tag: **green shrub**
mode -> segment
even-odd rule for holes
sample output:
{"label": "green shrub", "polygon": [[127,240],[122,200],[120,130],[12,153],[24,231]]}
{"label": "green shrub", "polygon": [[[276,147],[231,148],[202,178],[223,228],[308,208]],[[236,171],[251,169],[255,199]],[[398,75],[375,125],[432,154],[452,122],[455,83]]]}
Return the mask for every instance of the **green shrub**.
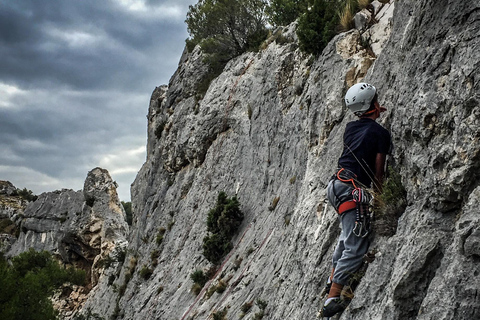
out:
{"label": "green shrub", "polygon": [[24,320],[35,319],[56,319],[58,312],[54,310],[50,298],[53,294],[54,290],[58,289],[63,284],[67,282],[79,285],[85,284],[86,273],[82,270],[70,269],[63,268],[54,260],[49,252],[37,252],[31,249],[10,260],[12,261],[10,265],[1,254],[0,256],[0,319],[20,319]]}
{"label": "green shrub", "polygon": [[17,195],[23,199],[29,201],[34,201],[39,197],[35,195],[34,195],[32,191],[25,188],[23,189],[17,189]]}
{"label": "green shrub", "polygon": [[228,311],[225,307],[222,311],[219,311],[212,313],[213,320],[225,320]]}
{"label": "green shrub", "polygon": [[339,21],[338,8],[339,10],[339,2],[335,0],[312,0],[313,4],[310,9],[305,12],[300,18],[297,30],[297,34],[299,41],[300,49],[304,52],[312,54],[320,54],[327,45],[330,40],[335,36]]}
{"label": "green shrub", "polygon": [[218,234],[211,234],[204,237],[203,242],[203,254],[206,259],[214,264],[219,264],[224,256],[230,251],[233,247],[229,239],[227,239]]}
{"label": "green shrub", "polygon": [[197,270],[191,274],[190,277],[193,281],[194,283],[191,289],[192,292],[197,295],[200,293],[202,289],[209,280],[209,277],[201,270]]}
{"label": "green shrub", "polygon": [[98,259],[97,265],[98,267],[107,269],[111,267],[114,262],[115,264],[116,260],[109,255],[107,255],[107,256],[99,260]]}
{"label": "green shrub", "polygon": [[217,202],[215,208],[209,211],[207,219],[207,230],[212,233],[221,235],[228,239],[232,238],[235,233],[243,220],[244,216],[240,209],[240,204],[238,200],[235,196],[229,199],[228,200],[227,196],[225,192],[220,192],[217,198]]}
{"label": "green shrub", "polygon": [[288,25],[293,22],[302,14],[307,11],[308,5],[309,0],[271,0],[269,5],[266,10],[268,17],[269,22],[274,26],[284,26]]}
{"label": "green shrub", "polygon": [[207,283],[209,279],[207,275],[206,276],[202,270],[197,270],[191,274],[190,277],[194,282],[195,283],[199,284],[202,287]]}
{"label": "green shrub", "polygon": [[265,310],[268,304],[266,301],[259,299],[258,298],[256,302],[257,306],[261,309],[259,310]]}
{"label": "green shrub", "polygon": [[222,259],[233,247],[231,240],[242,223],[244,216],[240,209],[240,205],[238,200],[236,197],[228,198],[224,192],[220,192],[217,198],[217,202],[215,207],[209,211],[207,219],[207,231],[211,232],[203,240],[203,253],[206,259],[215,264],[220,263]]}
{"label": "green shrub", "polygon": [[241,310],[244,314],[245,313],[249,312],[253,305],[253,301],[249,302],[246,302],[246,303],[242,305]]}
{"label": "green shrub", "polygon": [[196,283],[194,283],[191,288],[191,291],[196,295],[200,294],[200,291],[201,293],[203,287]]}
{"label": "green shrub", "polygon": [[92,313],[91,309],[87,309],[86,313],[84,314],[76,314],[73,318],[72,320],[105,320],[105,318],[96,313]]}
{"label": "green shrub", "polygon": [[220,294],[224,292],[225,292],[225,291],[227,287],[227,283],[225,281],[221,280],[220,280],[215,288],[215,291]]}
{"label": "green shrub", "polygon": [[382,193],[376,197],[375,206],[375,214],[374,229],[377,234],[383,236],[390,236],[395,235],[398,223],[398,219],[403,213],[407,205],[407,193],[405,188],[402,183],[400,174],[392,167],[390,165],[387,169],[387,178],[383,184]]}
{"label": "green shrub", "polygon": [[205,62],[209,67],[209,71],[199,83],[196,89],[200,94],[205,93],[211,81],[220,74],[227,62],[233,58],[247,51],[256,51],[268,34],[266,27],[266,17],[264,13],[266,4],[264,0],[251,0],[247,1],[241,0],[199,0],[197,4],[190,6],[185,20],[190,37],[186,42],[187,49],[190,51],[198,44],[199,44],[205,56]]}
{"label": "green shrub", "polygon": [[18,228],[15,223],[8,218],[3,218],[5,219],[0,219],[0,233],[5,233],[13,235],[16,235]]}
{"label": "green shrub", "polygon": [[400,202],[402,203],[406,201],[406,190],[402,183],[400,174],[390,166],[387,169],[387,178],[383,185],[381,197],[382,201],[384,202],[386,206],[396,206]]}
{"label": "green shrub", "polygon": [[263,318],[265,315],[265,310],[267,306],[267,302],[264,301],[260,299],[259,298],[256,302],[256,303],[260,310],[259,312],[255,313],[253,319],[258,320],[263,319]]}
{"label": "green shrub", "polygon": [[163,243],[164,236],[166,232],[166,229],[162,227],[161,227],[158,232],[156,237],[156,241],[157,245],[161,245],[162,241]]}
{"label": "green shrub", "polygon": [[131,226],[132,224],[133,219],[132,204],[131,202],[127,202],[121,201],[121,203],[124,208],[126,215],[126,220],[127,224]]}
{"label": "green shrub", "polygon": [[256,47],[264,40],[268,32],[266,28],[266,17],[264,13],[266,5],[265,1],[261,0],[199,0],[197,4],[189,6],[189,10],[185,21],[190,37],[187,41],[188,47],[192,48],[193,45],[200,44],[203,50],[207,53],[214,53],[230,59]]}
{"label": "green shrub", "polygon": [[141,277],[145,280],[148,280],[151,276],[153,274],[153,270],[150,268],[146,266],[143,266],[139,273],[140,277]]}

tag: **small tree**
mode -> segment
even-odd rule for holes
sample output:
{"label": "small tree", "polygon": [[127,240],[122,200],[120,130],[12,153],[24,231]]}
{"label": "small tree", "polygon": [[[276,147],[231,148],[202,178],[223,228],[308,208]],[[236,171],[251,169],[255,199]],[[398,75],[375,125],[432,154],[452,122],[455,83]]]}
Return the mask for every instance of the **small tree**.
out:
{"label": "small tree", "polygon": [[59,288],[63,283],[68,282],[80,285],[84,284],[85,280],[85,272],[82,270],[66,269],[60,266],[51,256],[49,252],[37,252],[32,249],[13,258],[10,265],[1,255],[0,259],[0,319],[24,320],[35,319],[56,319],[57,312],[53,308],[50,298],[55,289]]}
{"label": "small tree", "polygon": [[307,53],[316,54],[320,54],[327,45],[330,40],[335,36],[339,23],[339,17],[338,13],[339,7],[339,1],[335,0],[313,0],[313,5],[300,17],[297,32],[300,44],[300,49]]}
{"label": "small tree", "polygon": [[240,204],[238,200],[235,196],[229,199],[224,192],[220,192],[217,198],[217,202],[215,207],[209,211],[207,219],[207,230],[210,234],[203,239],[203,253],[206,259],[215,264],[218,264],[221,260],[233,247],[231,240],[242,223],[244,216],[240,209]]}
{"label": "small tree", "polygon": [[233,247],[229,239],[227,239],[222,236],[218,234],[211,234],[203,238],[203,254],[206,259],[212,263],[216,265],[220,263],[222,259]]}
{"label": "small tree", "polygon": [[34,195],[32,191],[25,188],[23,189],[17,189],[17,195],[23,199],[29,201],[34,201],[39,197],[35,195]]}
{"label": "small tree", "polygon": [[199,0],[198,4],[190,6],[185,20],[190,37],[186,42],[188,51],[192,51],[195,45],[199,44],[205,56],[205,62],[210,66],[210,73],[206,75],[204,80],[207,84],[202,85],[204,92],[211,80],[220,74],[227,62],[233,58],[247,51],[256,50],[267,36],[269,31],[266,28],[266,17],[264,13],[266,5],[266,0]]}
{"label": "small tree", "polygon": [[131,202],[127,202],[121,201],[121,203],[124,208],[126,215],[126,221],[128,225],[132,225],[133,217],[132,208],[132,204]]}
{"label": "small tree", "polygon": [[189,7],[186,20],[188,32],[192,38],[187,41],[194,44],[200,44],[207,53],[222,53],[231,58],[249,50],[256,48],[264,39],[267,34],[265,23],[266,18],[264,12],[266,5],[265,0],[199,0],[198,4]]}
{"label": "small tree", "polygon": [[308,10],[308,4],[309,0],[271,0],[269,5],[266,11],[268,15],[270,23],[275,26],[285,26],[293,22],[300,16]]}
{"label": "small tree", "polygon": [[202,287],[207,283],[209,279],[207,275],[206,276],[202,270],[197,270],[191,274],[190,277],[194,282],[194,283],[198,284]]}

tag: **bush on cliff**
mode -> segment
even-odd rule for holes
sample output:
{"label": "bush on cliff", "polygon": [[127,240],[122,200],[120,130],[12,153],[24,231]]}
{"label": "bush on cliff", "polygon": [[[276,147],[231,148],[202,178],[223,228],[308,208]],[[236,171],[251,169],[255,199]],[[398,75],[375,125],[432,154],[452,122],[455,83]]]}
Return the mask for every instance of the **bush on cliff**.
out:
{"label": "bush on cliff", "polygon": [[240,204],[238,200],[235,196],[229,199],[224,192],[220,192],[217,198],[217,202],[215,207],[209,211],[207,219],[207,230],[209,233],[203,240],[203,253],[206,259],[215,264],[219,264],[221,260],[233,247],[231,240],[242,223],[244,216],[240,209]]}
{"label": "bush on cliff", "polygon": [[266,5],[266,2],[262,0],[201,0],[196,4],[190,6],[185,20],[190,37],[186,40],[187,48],[190,52],[198,44],[205,55],[205,60],[210,70],[203,82],[207,83],[202,85],[203,91],[205,91],[210,81],[220,74],[227,62],[233,58],[247,51],[255,51],[268,35],[268,31],[266,27],[266,17],[264,13]]}
{"label": "bush on cliff", "polygon": [[400,173],[390,166],[389,165],[387,172],[387,178],[383,185],[382,192],[376,199],[376,213],[374,227],[377,235],[389,237],[395,235],[398,224],[398,220],[405,211],[407,204],[407,192],[402,182]]}
{"label": "bush on cliff", "polygon": [[312,54],[320,54],[330,41],[336,34],[339,23],[339,2],[335,0],[311,0],[312,4],[309,9],[300,17],[297,30],[297,34],[299,41],[300,49],[304,52]]}
{"label": "bush on cliff", "polygon": [[126,215],[126,220],[127,224],[131,226],[132,224],[133,219],[132,204],[131,202],[127,202],[121,201],[121,203],[124,208]]}
{"label": "bush on cliff", "polygon": [[266,11],[270,23],[275,26],[284,26],[288,25],[293,22],[301,15],[307,11],[309,2],[311,0],[271,0],[269,5]]}
{"label": "bush on cliff", "polygon": [[9,320],[26,320],[33,319],[37,320],[52,319],[57,319],[57,314],[52,305],[50,298],[55,290],[59,288],[63,283],[70,282],[79,285],[83,285],[85,281],[85,272],[82,270],[66,269],[60,266],[52,257],[49,252],[37,252],[32,249],[12,259],[11,264],[2,256],[0,256],[0,319]]}
{"label": "bush on cliff", "polygon": [[39,197],[36,195],[34,195],[32,191],[25,188],[23,189],[17,189],[16,191],[16,195],[17,195],[21,198],[27,201],[34,201]]}

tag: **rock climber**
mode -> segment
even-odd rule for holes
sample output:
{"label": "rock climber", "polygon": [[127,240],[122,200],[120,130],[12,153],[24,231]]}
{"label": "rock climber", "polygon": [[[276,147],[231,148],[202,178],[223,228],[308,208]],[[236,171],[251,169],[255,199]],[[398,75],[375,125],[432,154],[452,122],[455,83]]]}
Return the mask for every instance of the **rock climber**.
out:
{"label": "rock climber", "polygon": [[370,218],[369,209],[373,198],[367,188],[372,188],[377,192],[381,192],[385,169],[386,157],[391,149],[391,140],[390,133],[375,121],[386,109],[379,105],[377,91],[373,85],[365,83],[358,83],[349,88],[345,96],[346,105],[359,119],[347,124],[343,138],[344,146],[343,151],[338,161],[338,170],[329,183],[327,189],[327,196],[330,202],[335,208],[338,214],[342,230],[332,259],[333,265],[332,272],[327,281],[326,291],[328,296],[321,311],[322,317],[330,317],[344,310],[350,301],[352,296],[349,285],[352,276],[362,265],[364,256],[367,252],[369,245]]}

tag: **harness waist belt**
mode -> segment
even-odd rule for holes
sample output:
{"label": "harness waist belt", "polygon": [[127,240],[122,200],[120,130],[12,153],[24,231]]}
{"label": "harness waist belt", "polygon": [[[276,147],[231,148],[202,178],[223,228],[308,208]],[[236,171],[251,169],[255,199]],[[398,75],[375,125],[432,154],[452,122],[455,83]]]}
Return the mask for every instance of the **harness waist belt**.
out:
{"label": "harness waist belt", "polygon": [[356,202],[352,200],[353,201],[348,201],[341,204],[338,208],[338,214],[341,214],[345,212],[356,208],[357,204]]}

